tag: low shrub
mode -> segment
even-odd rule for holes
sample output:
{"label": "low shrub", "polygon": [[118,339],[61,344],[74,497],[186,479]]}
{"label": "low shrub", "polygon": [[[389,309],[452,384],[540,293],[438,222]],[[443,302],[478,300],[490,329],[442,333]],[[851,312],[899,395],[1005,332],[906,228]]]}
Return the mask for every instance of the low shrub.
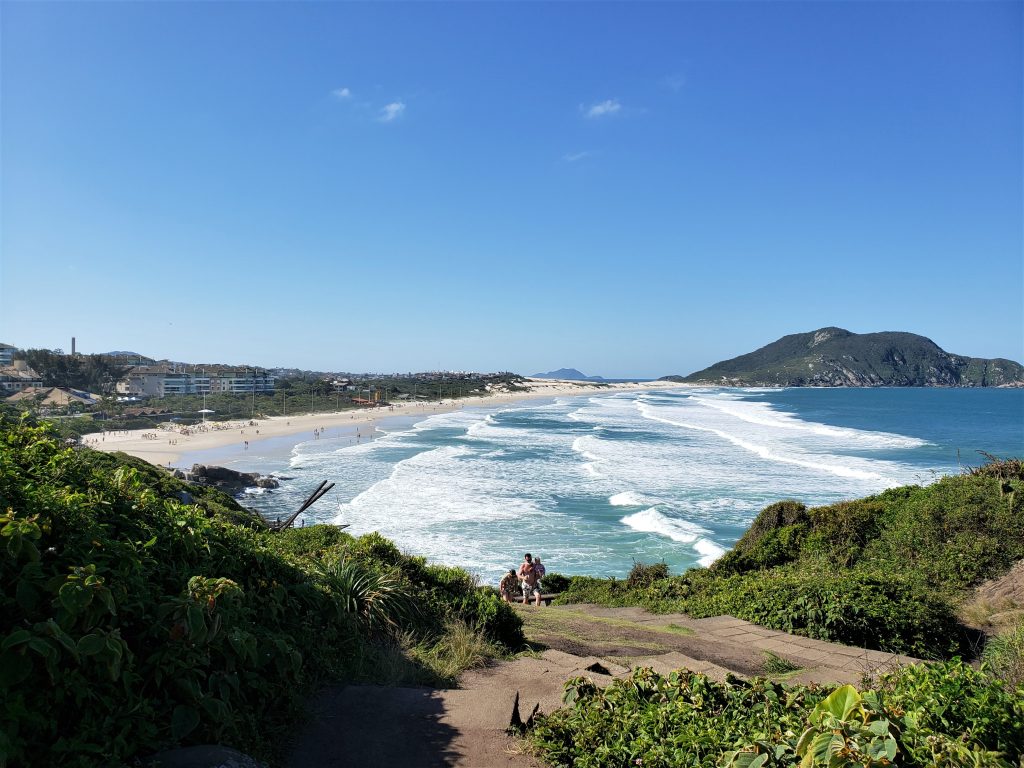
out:
{"label": "low shrub", "polygon": [[730,678],[722,684],[683,670],[664,676],[644,668],[602,690],[583,677],[567,682],[564,700],[567,706],[541,719],[529,737],[538,755],[551,766],[581,768],[636,765],[645,768],[761,768],[768,765],[780,768],[801,763],[808,768],[863,768],[870,765],[1010,768],[1024,757],[1024,699],[993,677],[956,661],[938,665],[905,667],[884,677],[878,689],[861,692],[848,685],[832,690],[811,686],[786,687],[763,679],[748,681]]}
{"label": "low shrub", "polygon": [[654,582],[668,578],[669,574],[667,563],[663,562],[650,564],[634,561],[634,564],[627,578],[626,583],[627,588],[631,589],[644,588],[651,586]]}
{"label": "low shrub", "polygon": [[570,581],[570,577],[554,572],[549,572],[542,578],[542,586],[545,592],[550,593],[560,593],[564,591],[568,588]]}

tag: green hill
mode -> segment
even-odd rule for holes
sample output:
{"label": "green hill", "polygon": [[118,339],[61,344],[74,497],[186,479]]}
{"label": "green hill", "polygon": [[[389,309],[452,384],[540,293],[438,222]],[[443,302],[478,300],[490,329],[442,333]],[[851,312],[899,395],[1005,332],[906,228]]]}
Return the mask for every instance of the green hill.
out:
{"label": "green hill", "polygon": [[954,386],[959,387],[1024,386],[1024,366],[1011,360],[974,358],[947,353],[929,339],[911,333],[889,332],[858,334],[836,327],[829,327],[810,332],[788,335],[751,353],[717,363],[710,367],[686,376],[666,376],[664,380],[731,386]]}

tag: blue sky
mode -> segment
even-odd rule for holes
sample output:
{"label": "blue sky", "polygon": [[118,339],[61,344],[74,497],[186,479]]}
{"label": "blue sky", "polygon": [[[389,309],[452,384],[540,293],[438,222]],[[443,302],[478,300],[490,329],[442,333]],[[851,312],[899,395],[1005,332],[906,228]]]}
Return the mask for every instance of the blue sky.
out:
{"label": "blue sky", "polygon": [[927,335],[950,352],[1024,358],[1024,257],[1022,253],[1022,3],[246,3],[6,3],[2,13],[0,340],[25,347],[69,347],[72,334],[83,352],[129,349],[158,357],[336,370],[507,369],[528,373],[567,365],[604,376],[684,374],[790,334],[833,324],[855,331],[906,330]]}

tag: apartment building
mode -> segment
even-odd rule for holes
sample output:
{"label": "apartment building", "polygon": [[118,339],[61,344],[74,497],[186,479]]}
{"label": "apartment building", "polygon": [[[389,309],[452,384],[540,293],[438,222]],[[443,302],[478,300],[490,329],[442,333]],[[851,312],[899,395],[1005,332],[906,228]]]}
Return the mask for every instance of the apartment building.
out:
{"label": "apartment building", "polygon": [[274,393],[276,378],[262,369],[246,368],[239,369],[220,366],[183,366],[171,365],[135,366],[117,386],[117,392],[123,395],[160,398],[172,395],[220,393],[242,394],[261,393]]}
{"label": "apartment building", "polygon": [[0,367],[0,395],[5,397],[28,388],[37,387],[42,387],[42,378],[22,360],[15,360],[8,365]]}

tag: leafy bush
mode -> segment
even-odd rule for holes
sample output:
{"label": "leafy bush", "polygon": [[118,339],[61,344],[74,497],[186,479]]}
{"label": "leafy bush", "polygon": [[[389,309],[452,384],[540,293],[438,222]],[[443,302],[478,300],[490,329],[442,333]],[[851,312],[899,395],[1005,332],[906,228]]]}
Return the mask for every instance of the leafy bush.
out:
{"label": "leafy bush", "polygon": [[704,676],[680,671],[664,676],[643,668],[601,690],[584,677],[568,681],[564,698],[567,707],[541,719],[530,737],[535,750],[551,765],[596,768],[607,766],[755,768],[793,765],[862,768],[869,766],[1014,766],[1024,755],[1024,700],[993,677],[957,662],[938,665],[907,667],[885,676],[878,689],[860,692],[848,685],[831,691],[813,686],[788,688],[766,680],[713,682]]}
{"label": "leafy bush", "polygon": [[567,589],[570,582],[570,578],[562,574],[554,572],[548,572],[542,579],[543,590],[549,593],[560,593]]}
{"label": "leafy bush", "polygon": [[[481,594],[468,577],[451,569],[442,577],[376,534],[355,539],[328,525],[275,534],[217,496],[208,496],[154,469],[92,451],[67,448],[45,429],[0,423],[0,582],[6,586],[0,597],[0,764],[82,766],[122,764],[133,756],[183,743],[220,742],[263,754],[284,728],[304,694],[321,679],[355,676],[382,644],[370,626],[435,647],[443,642],[453,620],[461,619],[516,648],[522,643],[521,624],[512,610]],[[422,611],[409,610],[412,599],[426,594]],[[178,495],[184,489],[198,502],[184,505]],[[319,563],[325,559],[345,564],[337,570]]]}
{"label": "leafy bush", "polygon": [[649,587],[655,582],[667,578],[669,574],[668,566],[665,562],[650,564],[635,561],[626,581],[627,587],[632,589]]}

